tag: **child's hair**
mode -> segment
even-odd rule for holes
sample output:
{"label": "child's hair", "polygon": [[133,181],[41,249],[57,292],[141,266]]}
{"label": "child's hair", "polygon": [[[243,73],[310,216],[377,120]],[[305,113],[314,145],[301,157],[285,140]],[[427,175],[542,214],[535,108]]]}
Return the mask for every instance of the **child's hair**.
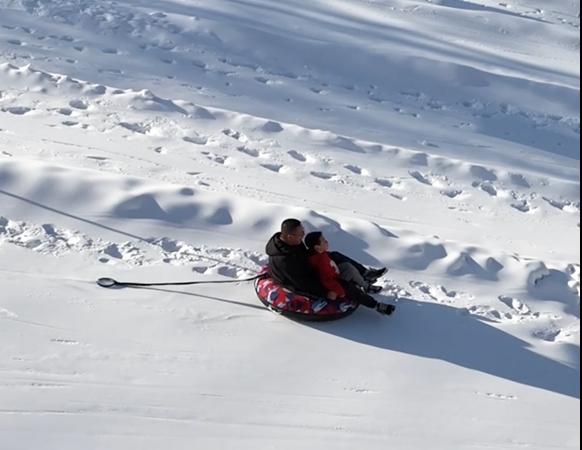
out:
{"label": "child's hair", "polygon": [[316,246],[320,244],[321,236],[322,238],[322,232],[318,231],[314,231],[316,232],[311,232],[306,235],[305,238],[305,245],[306,245],[308,249],[312,250]]}

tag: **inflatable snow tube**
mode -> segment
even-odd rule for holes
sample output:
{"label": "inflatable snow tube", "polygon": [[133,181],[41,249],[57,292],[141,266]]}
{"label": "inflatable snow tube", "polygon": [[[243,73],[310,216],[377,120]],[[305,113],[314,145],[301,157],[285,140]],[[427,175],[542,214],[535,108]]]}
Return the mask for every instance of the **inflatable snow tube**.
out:
{"label": "inflatable snow tube", "polygon": [[254,285],[257,296],[266,307],[275,312],[292,319],[304,321],[320,321],[318,322],[337,320],[350,315],[358,308],[359,304],[355,302],[345,299],[332,300],[321,298],[313,298],[298,294],[276,283],[269,275],[268,270],[268,266],[264,266],[261,270],[258,278],[254,281]]}

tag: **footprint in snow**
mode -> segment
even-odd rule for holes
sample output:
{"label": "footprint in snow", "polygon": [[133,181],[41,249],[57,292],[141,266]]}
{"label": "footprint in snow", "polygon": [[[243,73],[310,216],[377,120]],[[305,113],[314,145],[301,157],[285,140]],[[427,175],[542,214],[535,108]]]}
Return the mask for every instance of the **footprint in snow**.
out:
{"label": "footprint in snow", "polygon": [[471,299],[474,297],[472,295],[459,292],[455,291],[450,291],[443,286],[439,285],[431,285],[418,281],[410,281],[410,286],[418,290],[428,296],[431,300],[436,301],[440,303],[453,303],[453,300],[459,298],[466,298]]}
{"label": "footprint in snow", "polygon": [[239,146],[241,147],[237,147],[237,151],[238,151],[247,155],[255,158],[260,156],[260,152],[254,149],[248,148],[245,146]]}
{"label": "footprint in snow", "polygon": [[417,153],[410,157],[409,162],[416,165],[423,166],[428,166],[428,155],[425,153]]}
{"label": "footprint in snow", "polygon": [[518,186],[526,188],[531,188],[531,185],[527,180],[524,175],[516,173],[509,173],[509,176],[512,183]]}
{"label": "footprint in snow", "polygon": [[362,175],[362,170],[360,167],[353,165],[348,164],[343,167],[345,168],[351,172],[358,175]]}
{"label": "footprint in snow", "polygon": [[266,169],[274,172],[279,173],[285,168],[285,166],[277,164],[261,164],[262,167]]}
{"label": "footprint in snow", "polygon": [[14,115],[25,115],[31,112],[32,112],[32,108],[26,107],[10,107],[6,108],[2,108],[2,112],[7,112]]}
{"label": "footprint in snow", "polygon": [[471,175],[475,177],[479,178],[483,181],[497,181],[498,178],[494,171],[481,166],[476,165],[472,165],[469,170]]}
{"label": "footprint in snow", "polygon": [[496,309],[492,307],[484,305],[474,305],[466,308],[462,308],[458,310],[459,315],[464,316],[468,315],[475,316],[494,322],[499,323],[505,320],[511,320],[512,316],[509,314],[505,315],[500,312]]}
{"label": "footprint in snow", "polygon": [[512,203],[511,206],[512,207],[517,210],[523,213],[530,213],[534,212],[538,209],[534,207],[526,200],[519,200],[519,201]]}
{"label": "footprint in snow", "polygon": [[332,179],[332,178],[337,175],[335,174],[324,172],[311,172],[311,175],[317,178],[328,180]]}
{"label": "footprint in snow", "polygon": [[201,145],[206,145],[208,141],[208,139],[202,136],[186,136],[181,139],[184,141],[192,144]]}
{"label": "footprint in snow", "polygon": [[86,102],[82,100],[78,99],[76,99],[69,102],[69,106],[70,106],[75,109],[83,110],[87,110],[88,108],[88,106]]}
{"label": "footprint in snow", "polygon": [[480,182],[476,181],[472,183],[472,186],[481,190],[493,197],[495,197],[499,196],[499,192],[498,188],[488,181]]}
{"label": "footprint in snow", "polygon": [[444,189],[446,190],[441,190],[440,192],[442,195],[450,198],[453,199],[457,198],[463,195],[465,193],[461,190],[451,189]]}
{"label": "footprint in snow", "polygon": [[225,135],[232,138],[244,143],[248,142],[249,139],[244,134],[234,130],[230,129],[225,129],[221,132]]}
{"label": "footprint in snow", "polygon": [[580,202],[572,202],[565,200],[556,200],[545,197],[542,197],[546,202],[555,208],[567,212],[576,213],[580,213]]}
{"label": "footprint in snow", "polygon": [[430,186],[439,187],[443,187],[443,185],[440,180],[436,177],[431,175],[426,175],[418,171],[409,171],[410,176],[419,182],[426,185]]}
{"label": "footprint in snow", "polygon": [[508,296],[502,296],[504,295],[498,297],[499,301],[503,303],[517,314],[520,315],[531,315],[531,309],[523,302],[518,299]]}
{"label": "footprint in snow", "polygon": [[571,342],[575,340],[576,336],[579,336],[580,330],[579,324],[575,324],[571,326],[563,328],[558,327],[554,324],[550,325],[550,326],[533,331],[533,336],[537,338],[545,341],[551,343],[567,342]]}
{"label": "footprint in snow", "polygon": [[291,150],[287,152],[288,155],[297,161],[302,162],[306,162],[307,160],[307,158],[302,154],[294,150]]}
{"label": "footprint in snow", "polygon": [[391,180],[385,179],[375,179],[374,182],[383,187],[392,188],[394,184]]}

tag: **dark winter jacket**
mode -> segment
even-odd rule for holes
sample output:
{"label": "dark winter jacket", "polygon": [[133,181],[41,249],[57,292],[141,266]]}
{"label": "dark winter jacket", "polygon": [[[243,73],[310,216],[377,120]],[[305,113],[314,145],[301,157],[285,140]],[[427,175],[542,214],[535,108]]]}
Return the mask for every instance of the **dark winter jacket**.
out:
{"label": "dark winter jacket", "polygon": [[335,292],[339,298],[347,296],[345,290],[340,282],[340,271],[337,265],[331,258],[328,252],[319,253],[314,251],[308,256],[308,260],[311,265],[317,272],[320,280],[327,290]]}
{"label": "dark winter jacket", "polygon": [[295,292],[309,294],[319,297],[327,297],[328,291],[320,282],[317,273],[311,266],[308,260],[308,253],[307,248],[303,245],[292,246],[282,241],[280,238],[281,233],[275,233],[266,245],[266,252],[269,258],[268,263],[271,276],[275,282]]}

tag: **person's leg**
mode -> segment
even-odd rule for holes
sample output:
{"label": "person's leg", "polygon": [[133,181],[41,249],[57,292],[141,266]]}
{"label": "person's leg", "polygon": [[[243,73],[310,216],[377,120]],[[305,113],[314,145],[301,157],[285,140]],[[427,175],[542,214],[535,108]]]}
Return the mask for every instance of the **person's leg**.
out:
{"label": "person's leg", "polygon": [[354,301],[364,306],[375,310],[379,313],[383,315],[391,315],[395,310],[395,306],[389,304],[378,302],[372,297],[359,289],[357,286],[350,282],[344,280],[340,280],[340,282],[344,288],[346,296],[349,300]]}
{"label": "person's leg", "polygon": [[347,298],[369,308],[375,309],[377,307],[378,303],[373,297],[360,290],[357,286],[350,282],[344,280],[340,280],[340,282],[344,288]]}
{"label": "person's leg", "polygon": [[339,266],[344,263],[348,263],[352,265],[356,269],[359,274],[363,276],[369,269],[358,262],[339,252],[335,251],[330,252],[330,258]]}
{"label": "person's leg", "polygon": [[389,270],[386,268],[374,269],[368,268],[358,262],[343,254],[334,250],[330,255],[331,259],[339,266],[344,263],[348,263],[355,267],[359,274],[368,282],[373,283],[387,272]]}
{"label": "person's leg", "polygon": [[355,266],[348,262],[341,262],[343,263],[337,264],[340,271],[340,275],[341,279],[351,282],[365,289],[369,288],[369,283],[364,279],[363,275],[359,272]]}

